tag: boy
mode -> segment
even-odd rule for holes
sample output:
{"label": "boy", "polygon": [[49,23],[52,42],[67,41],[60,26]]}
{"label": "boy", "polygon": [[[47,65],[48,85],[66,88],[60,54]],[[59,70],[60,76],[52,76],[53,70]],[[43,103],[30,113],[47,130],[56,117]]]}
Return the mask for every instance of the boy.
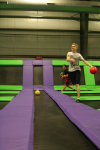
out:
{"label": "boy", "polygon": [[64,73],[63,71],[64,75],[59,75],[62,77],[66,77],[66,79],[63,89],[61,91],[65,90],[66,87],[68,87],[72,89],[72,90],[76,90],[74,88],[70,86],[71,80],[69,77],[68,72],[66,65],[62,65],[64,66],[62,67],[64,71]]}
{"label": "boy", "polygon": [[77,53],[78,45],[75,43],[73,43],[71,48],[72,50],[72,52],[68,52],[67,55],[67,59],[66,59],[69,63],[69,74],[73,85],[76,85],[77,90],[77,94],[78,98],[77,96],[77,102],[80,102],[80,86],[79,88],[80,80],[80,72],[81,70],[79,64],[79,60],[81,60],[87,65],[90,67],[92,67],[82,56],[80,53]]}

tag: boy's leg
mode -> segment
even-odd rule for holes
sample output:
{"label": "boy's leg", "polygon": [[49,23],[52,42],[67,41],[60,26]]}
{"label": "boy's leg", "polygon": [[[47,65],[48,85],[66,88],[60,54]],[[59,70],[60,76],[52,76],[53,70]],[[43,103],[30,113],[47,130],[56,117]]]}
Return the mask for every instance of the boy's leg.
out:
{"label": "boy's leg", "polygon": [[76,84],[77,92],[78,99],[80,99],[80,88],[79,84]]}
{"label": "boy's leg", "polygon": [[76,90],[71,86],[70,87],[71,80],[70,78],[66,84],[67,86],[68,87],[74,91]]}
{"label": "boy's leg", "polygon": [[75,102],[80,102],[80,85],[79,87],[80,83],[81,74],[79,70],[78,69],[75,73],[76,78],[76,82],[77,94],[77,101]]}
{"label": "boy's leg", "polygon": [[68,85],[66,86],[70,88],[70,89],[75,90],[72,86]]}
{"label": "boy's leg", "polygon": [[64,85],[63,89],[60,91],[64,91],[66,87],[66,85]]}

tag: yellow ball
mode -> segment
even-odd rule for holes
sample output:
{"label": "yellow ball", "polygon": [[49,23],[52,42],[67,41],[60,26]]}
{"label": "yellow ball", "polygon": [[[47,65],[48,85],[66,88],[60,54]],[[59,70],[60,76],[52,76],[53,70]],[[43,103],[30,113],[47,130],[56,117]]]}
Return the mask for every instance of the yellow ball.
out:
{"label": "yellow ball", "polygon": [[35,95],[40,95],[40,91],[38,90],[36,90],[35,93]]}

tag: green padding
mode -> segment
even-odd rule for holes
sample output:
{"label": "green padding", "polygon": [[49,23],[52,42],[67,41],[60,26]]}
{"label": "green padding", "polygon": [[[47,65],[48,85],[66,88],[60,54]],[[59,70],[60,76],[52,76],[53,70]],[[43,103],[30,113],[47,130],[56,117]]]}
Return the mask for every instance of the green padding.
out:
{"label": "green padding", "polygon": [[100,109],[98,109],[99,110],[100,112]]}
{"label": "green padding", "polygon": [[0,91],[0,94],[19,94],[20,91]]}
{"label": "green padding", "polygon": [[68,66],[68,62],[65,60],[52,60],[52,65],[55,66],[63,66],[64,64]]}
{"label": "green padding", "polygon": [[83,5],[83,7],[77,6],[76,7],[76,2],[74,7],[74,5],[70,6],[64,6],[66,5],[58,6],[60,5],[54,6],[55,5],[50,6],[52,5],[48,5],[42,4],[43,5],[37,4],[34,5],[34,4],[29,5],[31,4],[26,5],[26,4],[4,4],[0,5],[0,10],[22,10],[20,11],[24,10],[31,11],[29,10],[34,11],[38,11],[36,10],[40,11],[38,10],[43,11],[58,11],[65,12],[63,11],[67,12],[71,12],[84,13],[98,13],[98,14],[100,13],[100,9],[98,8],[88,7],[87,5],[87,7]]}
{"label": "green padding", "polygon": [[[100,100],[100,96],[81,96],[80,99],[80,101],[87,100]],[[73,97],[76,101],[77,100],[77,96],[72,96],[72,99]]]}
{"label": "green padding", "polygon": [[[98,91],[80,91],[80,93],[100,93],[99,89]],[[60,92],[65,94],[68,93],[77,93],[77,91],[62,91]]]}
{"label": "green padding", "polygon": [[91,74],[90,71],[90,67],[88,66],[84,66],[84,70],[85,82],[86,85],[92,85],[93,86],[94,85],[95,87],[95,81],[94,74]]}
{"label": "green padding", "polygon": [[82,66],[86,65],[83,61],[79,61],[79,66]]}
{"label": "green padding", "polygon": [[[57,90],[62,90],[64,86],[65,85],[54,85],[54,89]],[[80,85],[80,90],[88,90],[85,85]],[[70,90],[71,92],[71,89],[67,87],[66,90]],[[75,89],[76,89],[76,86],[71,86]]]}
{"label": "green padding", "polygon": [[0,85],[0,90],[22,90],[23,86],[21,85]]}
{"label": "green padding", "polygon": [[15,96],[0,96],[0,101],[11,101],[14,97]]}
{"label": "green padding", "polygon": [[19,65],[17,66],[21,65],[22,67],[23,63],[23,60],[0,60],[0,65]]}
{"label": "green padding", "polygon": [[91,65],[96,66],[100,66],[100,61],[92,61],[93,64]]}

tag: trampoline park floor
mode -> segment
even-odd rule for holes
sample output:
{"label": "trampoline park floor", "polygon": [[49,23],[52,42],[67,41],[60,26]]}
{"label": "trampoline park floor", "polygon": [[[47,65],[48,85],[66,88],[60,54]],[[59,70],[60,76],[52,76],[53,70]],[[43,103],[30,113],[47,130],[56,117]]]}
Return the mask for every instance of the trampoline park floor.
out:
{"label": "trampoline park floor", "polygon": [[65,149],[72,150],[77,150],[79,149],[84,150],[94,150],[98,149],[80,130],[67,118],[55,102],[43,91],[42,90],[40,96],[36,96],[34,97],[35,101],[35,112],[34,131],[34,150],[67,150]]}

